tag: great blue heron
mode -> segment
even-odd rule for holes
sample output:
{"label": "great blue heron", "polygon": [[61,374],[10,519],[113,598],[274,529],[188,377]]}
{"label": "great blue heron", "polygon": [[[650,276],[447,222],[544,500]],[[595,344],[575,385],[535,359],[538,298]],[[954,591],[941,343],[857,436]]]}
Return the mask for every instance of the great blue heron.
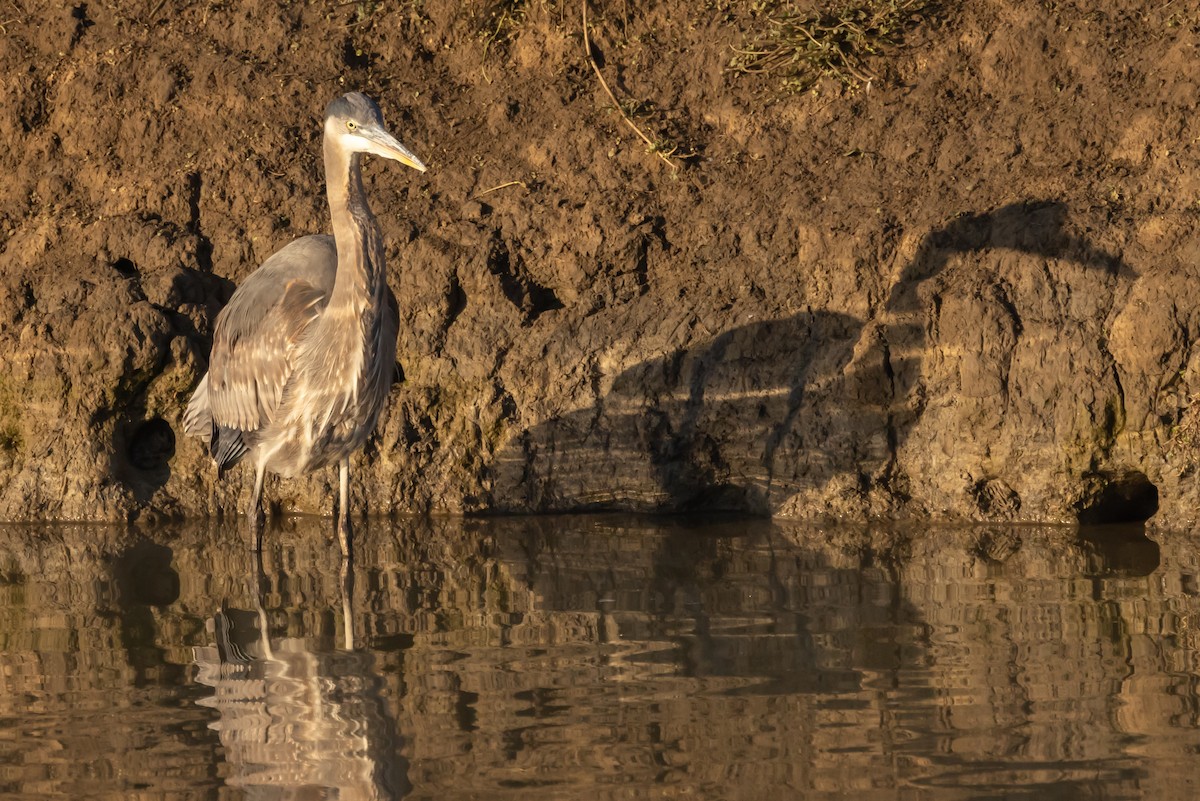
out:
{"label": "great blue heron", "polygon": [[261,548],[262,489],[265,472],[293,477],[337,462],[339,469],[338,537],[345,557],[350,554],[349,458],[373,432],[393,379],[398,321],[397,310],[389,304],[381,231],[368,205],[361,179],[361,153],[393,159],[423,172],[427,167],[386,130],[379,107],[362,93],[349,93],[331,102],[325,113],[323,151],[333,234],[300,237],[271,256],[240,285],[216,320],[208,373],[200,381],[184,415],[184,431],[206,441],[220,476],[248,456],[255,468],[255,480],[248,513],[254,549]]}

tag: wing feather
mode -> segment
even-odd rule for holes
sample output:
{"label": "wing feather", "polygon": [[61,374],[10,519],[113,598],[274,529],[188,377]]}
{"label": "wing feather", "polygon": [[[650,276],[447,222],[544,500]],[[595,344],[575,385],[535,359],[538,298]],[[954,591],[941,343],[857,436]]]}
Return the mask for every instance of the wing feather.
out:
{"label": "wing feather", "polygon": [[295,364],[295,352],[314,321],[320,316],[327,302],[336,268],[336,254],[330,237],[305,237],[280,250],[244,281],[217,318],[206,390],[212,420],[216,425],[245,432],[257,431],[271,420],[280,405]]}
{"label": "wing feather", "polygon": [[201,378],[185,411],[183,419],[183,427],[186,434],[199,437],[207,444],[210,439],[212,424],[212,418],[208,398],[208,378],[207,374]]}

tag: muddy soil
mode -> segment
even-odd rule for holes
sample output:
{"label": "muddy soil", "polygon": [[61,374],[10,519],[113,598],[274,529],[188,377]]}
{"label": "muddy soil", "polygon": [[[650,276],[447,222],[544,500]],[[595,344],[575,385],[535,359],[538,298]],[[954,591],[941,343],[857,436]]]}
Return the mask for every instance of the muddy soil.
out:
{"label": "muddy soil", "polygon": [[[625,124],[587,62],[576,2],[276,4],[261,0],[56,3],[6,0],[0,25],[0,518],[132,519],[232,513],[249,493],[240,472],[220,483],[200,443],[181,434],[180,413],[206,365],[212,319],[240,280],[291,238],[328,229],[319,144],[320,115],[331,98],[355,88],[376,97],[396,134],[431,166],[424,176],[379,160],[366,164],[367,187],[388,244],[390,283],[401,305],[400,374],[379,432],[356,463],[355,505],[373,513],[722,508],[793,517],[923,517],[1041,521],[1146,519],[1184,526],[1200,508],[1193,398],[1200,388],[1200,120],[1200,2],[951,2],[877,60],[879,80],[851,89],[826,79],[806,93],[782,92],[778,76],[729,72],[730,58],[763,21],[748,2],[595,2],[590,19],[596,62],[627,113],[673,157],[660,159]],[[328,513],[333,472],[267,484],[272,505],[288,511]]]}

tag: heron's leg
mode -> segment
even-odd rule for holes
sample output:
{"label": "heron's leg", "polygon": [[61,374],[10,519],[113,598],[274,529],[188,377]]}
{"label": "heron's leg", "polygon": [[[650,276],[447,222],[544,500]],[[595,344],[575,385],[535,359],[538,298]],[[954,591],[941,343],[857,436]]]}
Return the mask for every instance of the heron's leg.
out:
{"label": "heron's leg", "polygon": [[256,465],[255,472],[255,481],[250,500],[249,510],[247,515],[250,529],[251,547],[252,551],[261,551],[262,534],[265,518],[261,502],[265,471],[265,465]]}
{"label": "heron's leg", "polygon": [[343,559],[340,570],[342,596],[343,634],[346,650],[354,650],[355,646],[353,618],[354,573],[352,562],[348,559]]}
{"label": "heron's leg", "polygon": [[351,529],[349,503],[349,458],[345,457],[339,463],[339,501],[337,513],[337,530],[339,541],[344,559],[348,561],[351,556]]}
{"label": "heron's leg", "polygon": [[261,549],[256,549],[251,552],[252,561],[251,576],[251,598],[258,619],[259,631],[259,642],[262,649],[262,655],[267,659],[273,659],[273,650],[270,643],[268,621],[263,602],[264,595],[269,592],[270,586],[262,559]]}

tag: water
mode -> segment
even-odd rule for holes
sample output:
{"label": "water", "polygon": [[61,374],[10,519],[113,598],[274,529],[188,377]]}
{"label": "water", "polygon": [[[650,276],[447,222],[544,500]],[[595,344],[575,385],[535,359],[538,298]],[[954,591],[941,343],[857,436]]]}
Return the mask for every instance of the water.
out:
{"label": "water", "polygon": [[183,526],[143,534],[99,527],[0,528],[0,798],[41,799],[677,799],[1192,799],[1200,797],[1200,555],[1186,537],[1113,529],[1081,534],[1064,528],[835,529],[730,520],[680,521],[589,517],[381,523],[360,531],[356,568],[344,576],[325,521],[289,521],[267,536],[261,575],[234,528]]}

